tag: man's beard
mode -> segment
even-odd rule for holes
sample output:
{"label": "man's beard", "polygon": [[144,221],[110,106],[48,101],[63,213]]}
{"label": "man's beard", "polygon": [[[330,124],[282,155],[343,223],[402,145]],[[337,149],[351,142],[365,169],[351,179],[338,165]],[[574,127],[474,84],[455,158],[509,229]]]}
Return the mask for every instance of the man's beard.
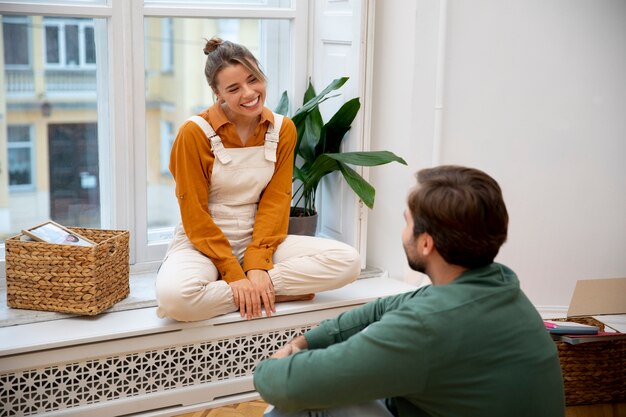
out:
{"label": "man's beard", "polygon": [[420,257],[416,247],[412,247],[413,251],[409,251],[406,244],[403,246],[407,258],[408,264],[412,270],[422,273],[426,274],[426,265],[424,261]]}
{"label": "man's beard", "polygon": [[408,258],[407,257],[410,268],[418,272],[426,274],[426,264],[420,259],[412,259]]}

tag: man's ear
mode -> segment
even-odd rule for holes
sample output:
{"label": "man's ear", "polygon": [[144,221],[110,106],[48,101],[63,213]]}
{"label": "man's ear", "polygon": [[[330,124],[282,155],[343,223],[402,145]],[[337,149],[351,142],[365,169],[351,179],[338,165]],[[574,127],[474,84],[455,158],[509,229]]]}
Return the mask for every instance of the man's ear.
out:
{"label": "man's ear", "polygon": [[430,254],[434,251],[435,251],[435,247],[434,240],[431,235],[425,232],[419,237],[421,237],[421,241],[419,245],[418,246],[418,250],[421,251],[422,256],[426,256]]}

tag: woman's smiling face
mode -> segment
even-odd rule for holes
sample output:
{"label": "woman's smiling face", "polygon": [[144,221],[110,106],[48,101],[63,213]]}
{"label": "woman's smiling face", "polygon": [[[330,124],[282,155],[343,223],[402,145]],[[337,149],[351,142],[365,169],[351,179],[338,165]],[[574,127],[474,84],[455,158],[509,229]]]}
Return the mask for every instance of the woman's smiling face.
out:
{"label": "woman's smiling face", "polygon": [[216,84],[217,88],[216,95],[225,103],[224,109],[227,116],[233,121],[246,119],[257,118],[261,113],[263,109],[266,96],[266,85],[264,81],[259,79],[241,64],[235,64],[223,68],[216,76]]}

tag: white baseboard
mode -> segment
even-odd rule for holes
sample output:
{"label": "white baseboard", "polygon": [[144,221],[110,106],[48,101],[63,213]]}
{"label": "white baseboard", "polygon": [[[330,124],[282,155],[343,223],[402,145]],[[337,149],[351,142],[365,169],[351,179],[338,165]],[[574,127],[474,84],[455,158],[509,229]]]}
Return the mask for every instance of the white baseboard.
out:
{"label": "white baseboard", "polygon": [[535,306],[541,317],[545,319],[554,318],[564,318],[567,316],[567,312],[568,306],[550,305],[539,305]]}

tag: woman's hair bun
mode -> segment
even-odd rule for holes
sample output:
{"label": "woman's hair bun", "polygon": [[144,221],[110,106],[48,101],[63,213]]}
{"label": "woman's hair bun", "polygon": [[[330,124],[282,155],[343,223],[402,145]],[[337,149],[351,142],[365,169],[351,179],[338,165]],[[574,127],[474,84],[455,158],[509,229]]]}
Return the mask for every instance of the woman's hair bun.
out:
{"label": "woman's hair bun", "polygon": [[220,46],[223,42],[222,38],[216,37],[215,36],[208,40],[207,40],[206,44],[203,50],[204,54],[207,55],[212,52]]}

